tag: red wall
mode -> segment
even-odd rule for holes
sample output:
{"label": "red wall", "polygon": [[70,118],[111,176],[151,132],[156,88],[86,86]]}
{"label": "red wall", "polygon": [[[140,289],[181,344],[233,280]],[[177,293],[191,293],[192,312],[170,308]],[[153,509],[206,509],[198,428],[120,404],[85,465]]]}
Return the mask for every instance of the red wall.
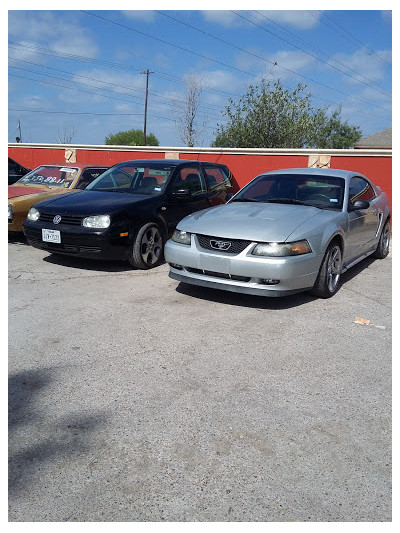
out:
{"label": "red wall", "polygon": [[[288,168],[304,168],[308,167],[309,150],[297,150],[293,153],[277,153],[273,150],[265,150],[265,154],[255,154],[237,151],[230,153],[222,149],[216,152],[206,150],[197,152],[194,150],[190,152],[183,148],[179,151],[179,148],[162,148],[157,151],[153,151],[130,149],[122,150],[111,147],[90,147],[82,146],[69,148],[76,150],[76,160],[80,163],[97,164],[110,166],[125,160],[165,158],[167,151],[180,152],[174,158],[193,160],[199,160],[222,163],[228,166],[236,179],[236,188],[242,187],[257,175],[265,171]],[[388,151],[390,155],[382,155],[380,150],[377,156],[373,151],[349,150],[349,155],[341,152],[339,156],[333,149],[330,164],[331,168],[351,170],[364,174],[387,193],[391,203],[392,193],[392,162],[391,151]],[[41,164],[50,163],[66,163],[65,157],[66,147],[39,146],[18,144],[14,143],[9,146],[8,150],[9,156],[24,166],[33,169]],[[329,151],[324,151],[324,155],[329,155]]]}

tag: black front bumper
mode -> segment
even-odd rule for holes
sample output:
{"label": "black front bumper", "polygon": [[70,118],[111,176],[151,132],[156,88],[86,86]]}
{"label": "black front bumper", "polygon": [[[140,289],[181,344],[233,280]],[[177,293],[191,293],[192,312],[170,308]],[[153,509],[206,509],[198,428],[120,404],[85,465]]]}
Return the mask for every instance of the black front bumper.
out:
{"label": "black front bumper", "polygon": [[[121,237],[117,236],[113,236],[109,228],[106,230],[96,230],[79,227],[54,226],[49,224],[25,220],[23,224],[23,231],[28,243],[32,246],[53,253],[92,259],[113,260],[125,260],[129,257],[131,242],[129,236]],[[42,240],[42,229],[59,229],[61,236],[61,243],[57,243],[47,242]]]}

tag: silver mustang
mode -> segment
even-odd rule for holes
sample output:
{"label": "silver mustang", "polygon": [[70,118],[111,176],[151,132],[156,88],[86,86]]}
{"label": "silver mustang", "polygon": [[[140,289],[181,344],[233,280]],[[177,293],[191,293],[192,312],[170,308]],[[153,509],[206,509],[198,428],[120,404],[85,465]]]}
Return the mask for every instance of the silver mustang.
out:
{"label": "silver mustang", "polygon": [[309,290],[316,296],[327,298],[335,294],[339,287],[341,274],[361,260],[371,255],[381,259],[388,255],[390,238],[390,209],[387,195],[363,175],[352,171],[329,169],[303,169],[273,171],[261,174],[244,187],[224,205],[196,212],[184,218],[165,247],[165,258],[170,266],[169,277],[185,283],[237,292],[269,296],[282,296]]}

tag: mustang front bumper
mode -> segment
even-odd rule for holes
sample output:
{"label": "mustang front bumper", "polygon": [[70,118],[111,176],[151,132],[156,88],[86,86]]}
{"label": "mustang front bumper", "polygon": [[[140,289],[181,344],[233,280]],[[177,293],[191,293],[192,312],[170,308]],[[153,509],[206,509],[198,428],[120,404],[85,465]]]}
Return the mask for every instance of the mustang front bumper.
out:
{"label": "mustang front bumper", "polygon": [[255,256],[250,253],[256,243],[252,243],[241,253],[234,255],[222,252],[205,250],[200,247],[196,236],[192,236],[191,245],[180,244],[170,240],[165,244],[165,258],[170,266],[169,276],[175,280],[191,284],[235,292],[268,296],[282,296],[292,294],[312,288],[317,277],[321,263],[322,257],[313,253],[296,256],[274,258]]}

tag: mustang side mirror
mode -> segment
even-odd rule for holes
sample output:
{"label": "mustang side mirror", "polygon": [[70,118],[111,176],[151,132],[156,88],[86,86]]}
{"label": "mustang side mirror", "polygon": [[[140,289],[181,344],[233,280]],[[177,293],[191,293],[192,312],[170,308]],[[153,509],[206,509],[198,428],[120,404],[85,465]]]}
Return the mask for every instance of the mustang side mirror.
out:
{"label": "mustang side mirror", "polygon": [[350,206],[350,210],[352,211],[357,210],[361,210],[368,209],[370,205],[369,201],[365,200],[357,200],[352,204]]}

